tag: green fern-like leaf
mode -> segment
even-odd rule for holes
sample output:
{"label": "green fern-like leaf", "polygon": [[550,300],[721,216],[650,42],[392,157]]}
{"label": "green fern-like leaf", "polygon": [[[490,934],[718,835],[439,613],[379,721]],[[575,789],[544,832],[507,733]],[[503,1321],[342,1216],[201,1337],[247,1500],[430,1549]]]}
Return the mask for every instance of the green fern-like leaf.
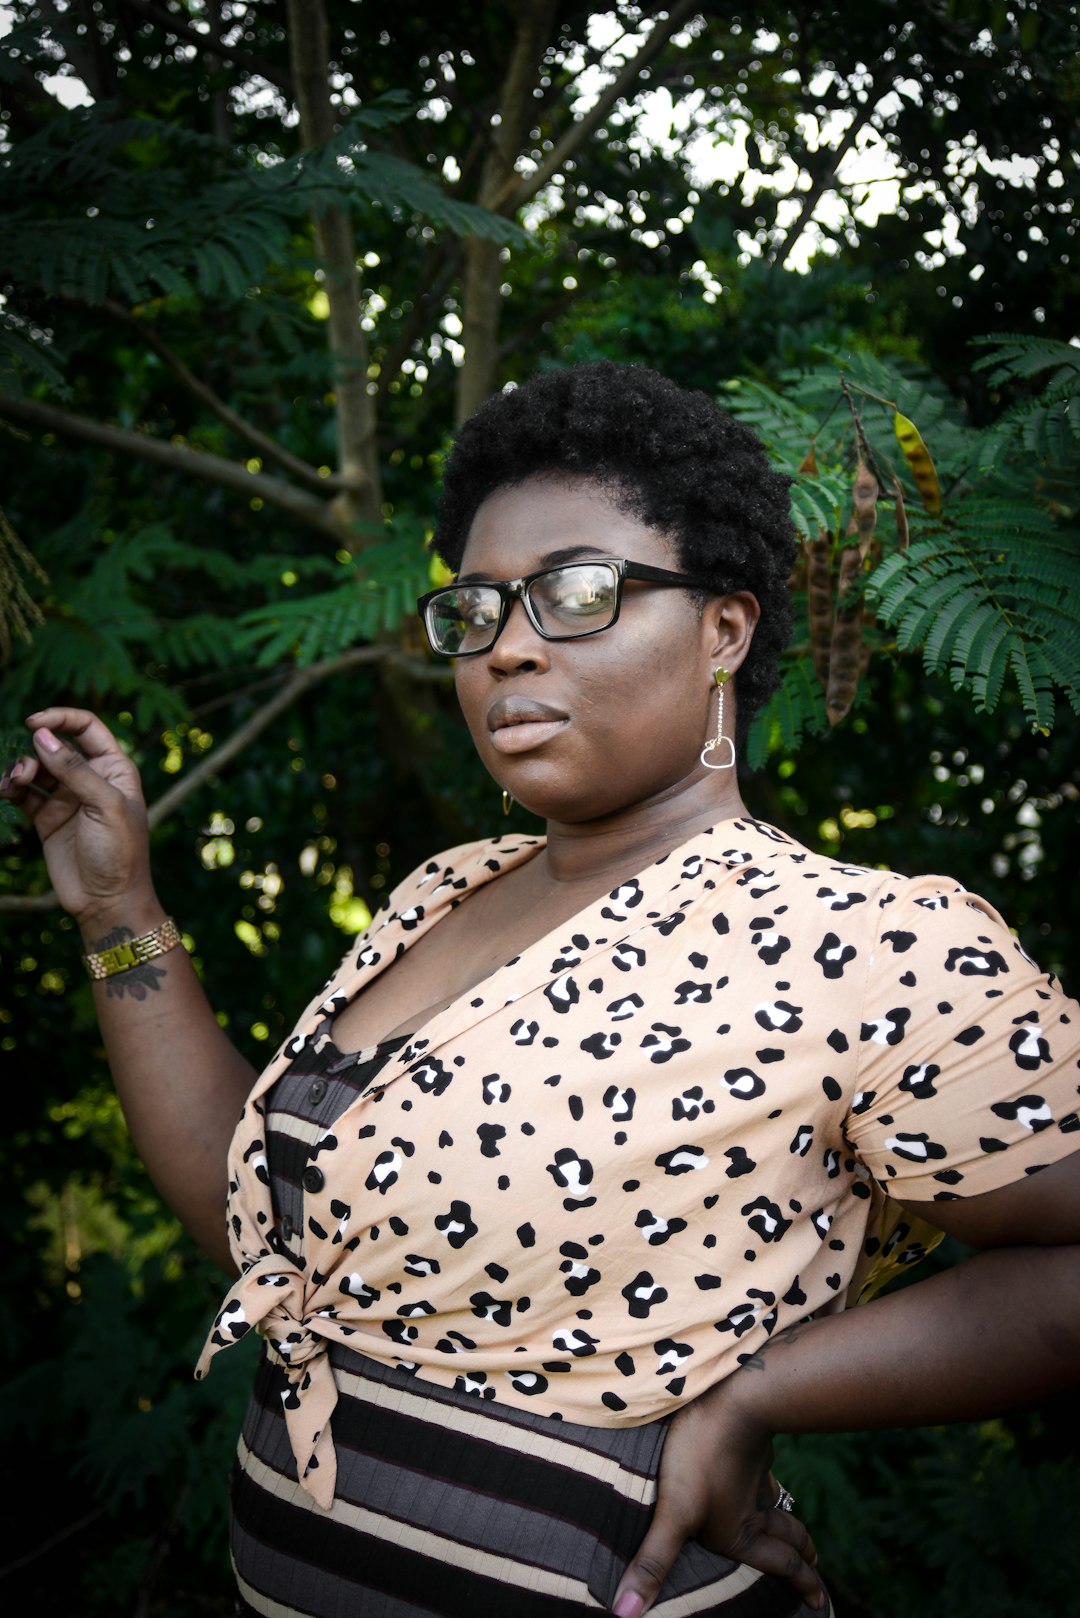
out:
{"label": "green fern-like leaf", "polygon": [[867,580],[867,598],[881,622],[894,626],[900,650],[921,650],[926,668],[935,673],[948,673],[957,688],[967,686],[980,710],[994,711],[1010,670],[1018,683],[1026,717],[1034,729],[1052,728],[1055,690],[1061,692],[1075,709],[1080,699],[1080,564],[1072,537],[1056,530],[1048,514],[1035,508],[973,496],[956,507],[950,524],[938,533],[919,539],[906,554],[889,557]]}
{"label": "green fern-like leaf", "polygon": [[[0,733],[0,772],[6,771],[27,749],[27,735],[25,731],[12,728],[4,728]],[[0,803],[0,847],[14,844],[20,840],[26,825],[25,821],[17,809],[4,798]]]}
{"label": "green fern-like leaf", "polygon": [[[971,463],[976,436],[957,421],[954,409],[944,391],[867,355],[836,355],[832,364],[785,376],[781,392],[758,382],[740,382],[725,393],[724,404],[762,436],[774,465],[796,478],[792,499],[796,525],[804,535],[815,518],[807,506],[813,499],[815,482],[827,485],[844,510],[850,510],[850,483],[855,457],[854,433],[848,408],[837,408],[841,375],[848,382],[865,435],[885,483],[895,475],[907,492],[908,522],[914,534],[928,522],[904,458],[898,451],[893,428],[893,410],[879,400],[895,400],[901,410],[917,423],[931,450],[943,483],[949,487]],[[812,442],[822,471],[812,479],[798,471]],[[890,528],[879,520],[878,536],[886,540]],[[838,523],[824,525],[836,534]]]}
{"label": "green fern-like leaf", "polygon": [[283,599],[243,614],[236,624],[236,645],[255,654],[259,666],[267,666],[292,657],[301,668],[338,653],[355,644],[374,640],[381,631],[393,631],[414,608],[416,598],[428,587],[430,558],[415,537],[403,536],[369,547],[344,583],[321,593]]}
{"label": "green fern-like leaf", "polygon": [[1040,375],[1047,371],[1061,371],[1075,375],[1080,369],[1080,351],[1073,345],[1053,339],[1027,335],[997,333],[974,339],[973,346],[991,350],[975,360],[972,368],[977,371],[986,371],[990,382],[995,385]]}
{"label": "green fern-like leaf", "polygon": [[4,672],[4,715],[15,715],[33,705],[40,691],[61,691],[85,705],[96,706],[103,692],[134,709],[140,727],[183,719],[187,713],[184,698],[166,683],[177,674],[227,668],[238,653],[227,616],[201,610],[170,619],[163,616],[174,593],[162,591],[162,580],[194,580],[196,597],[206,594],[197,577],[208,579],[223,607],[231,594],[266,598],[282,590],[282,574],[307,579],[342,572],[338,563],[322,557],[295,558],[264,556],[245,562],[228,552],[181,540],[162,522],[122,533],[105,546],[96,538],[84,543],[81,557],[73,535],[64,552],[78,565],[62,583],[63,612],[46,608],[45,620],[16,663]]}
{"label": "green fern-like leaf", "polygon": [[[919,425],[949,493],[945,519],[931,519],[912,498],[907,502],[911,544],[906,552],[887,555],[866,581],[866,599],[881,624],[892,627],[898,651],[920,653],[927,669],[969,692],[978,709],[993,711],[1009,678],[1016,682],[1028,722],[1037,730],[1050,730],[1059,695],[1080,712],[1080,540],[1075,524],[1080,498],[1080,349],[1050,340],[1000,337],[987,341],[993,352],[977,363],[999,383],[1048,378],[1038,398],[1020,400],[991,427],[978,433],[963,425],[946,393],[867,354],[835,357],[835,365],[785,377],[782,393],[754,381],[729,388],[726,403],[765,439],[773,463],[793,475],[792,502],[795,525],[802,535],[839,534],[849,508],[853,437],[849,412],[834,409],[840,371],[847,379],[871,451],[885,475],[895,474],[910,491],[910,473],[896,450],[892,424],[892,402]],[[809,705],[821,696],[801,659],[788,667],[782,687],[755,722],[749,743],[751,762],[758,767],[772,746],[795,746],[802,732],[814,733]],[[812,476],[798,471],[811,441],[825,470]],[[888,549],[890,525],[879,518],[878,535]]]}
{"label": "green fern-like leaf", "polygon": [[[336,207],[356,213],[379,205],[458,233],[486,235],[501,243],[521,243],[525,235],[512,221],[456,199],[416,166],[365,146],[366,135],[404,114],[400,96],[362,110],[324,146],[272,164],[252,160],[213,138],[149,119],[118,118],[105,102],[60,114],[47,128],[20,142],[0,169],[0,207],[6,220],[0,269],[17,287],[53,295],[64,293],[96,305],[114,292],[133,305],[160,294],[187,295],[195,285],[203,296],[237,298],[262,281],[286,253],[291,236],[311,211]],[[94,216],[71,206],[71,197],[94,197]],[[210,178],[191,183],[194,161]]]}
{"label": "green fern-like leaf", "polygon": [[781,683],[754,718],[747,737],[746,752],[748,764],[752,771],[762,768],[772,753],[777,751],[796,752],[804,736],[817,736],[827,733],[828,725],[823,694],[809,657],[804,655],[793,658],[785,667]]}
{"label": "green fern-like leaf", "polygon": [[815,539],[822,532],[829,536],[836,536],[839,532],[844,515],[850,503],[850,477],[826,474],[812,475],[801,473],[796,476],[791,489],[792,513],[796,527],[804,539]]}
{"label": "green fern-like leaf", "polygon": [[974,361],[974,370],[985,371],[991,384],[999,387],[1045,379],[1037,391],[1015,401],[983,436],[979,447],[978,466],[983,472],[998,468],[1011,455],[1027,454],[1058,474],[1065,470],[1075,484],[1080,483],[1080,348],[1053,339],[996,333],[975,343],[989,350]]}
{"label": "green fern-like leaf", "polygon": [[1033,719],[1033,727],[1047,732],[1052,728],[1054,719],[1054,684],[1053,675],[1039,647],[1014,641],[1009,650],[1009,661],[1017,680],[1026,711]]}
{"label": "green fern-like leaf", "polygon": [[783,469],[794,472],[802,462],[815,438],[822,412],[818,406],[820,398],[805,399],[798,396],[797,390],[780,392],[758,381],[741,379],[730,385],[724,396],[724,403],[730,411],[755,430],[765,443],[774,462]]}
{"label": "green fern-like leaf", "polygon": [[0,310],[0,372],[23,369],[61,391],[65,392],[63,372],[60,368],[66,358],[42,332],[37,331],[31,324],[4,310]]}

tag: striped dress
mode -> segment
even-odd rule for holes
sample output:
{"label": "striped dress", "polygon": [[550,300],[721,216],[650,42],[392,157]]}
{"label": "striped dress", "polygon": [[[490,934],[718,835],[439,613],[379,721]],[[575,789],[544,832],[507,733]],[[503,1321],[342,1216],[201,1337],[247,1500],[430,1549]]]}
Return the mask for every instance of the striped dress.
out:
{"label": "striped dress", "polygon": [[[289,1384],[284,1370],[265,1350],[241,1437],[232,1488],[232,1548],[239,1589],[238,1613],[280,1618],[561,1618],[609,1610],[620,1578],[649,1524],[667,1421],[622,1428],[585,1426],[515,1408],[437,1385],[331,1342],[328,1353],[340,1394],[332,1423],[338,1460],[336,1495],[330,1512],[322,1511],[299,1485],[281,1403]],[[303,1220],[303,1178],[312,1137],[328,1127],[367,1085],[400,1041],[344,1057],[328,1038],[311,1040],[267,1097],[267,1155],[279,1247],[298,1260]],[[652,1611],[662,1618],[715,1614],[730,1618],[812,1618],[791,1585],[688,1543]]]}

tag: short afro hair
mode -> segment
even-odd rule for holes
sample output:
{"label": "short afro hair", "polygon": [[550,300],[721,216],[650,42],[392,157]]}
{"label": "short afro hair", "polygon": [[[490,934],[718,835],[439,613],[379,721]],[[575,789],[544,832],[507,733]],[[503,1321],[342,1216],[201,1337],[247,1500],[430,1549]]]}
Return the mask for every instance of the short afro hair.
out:
{"label": "short afro hair", "polygon": [[789,580],[795,562],[796,544],[788,491],[790,480],[770,468],[761,440],[702,392],[686,390],[646,366],[600,362],[541,372],[521,386],[489,398],[461,428],[445,468],[434,547],[450,569],[457,572],[476,511],[491,494],[536,476],[568,474],[593,480],[616,507],[673,541],[681,569],[705,581],[716,594],[750,591],[760,603],[761,615],[749,652],[738,674],[738,733],[742,742],[751,718],[779,683],[778,659],[792,632]]}

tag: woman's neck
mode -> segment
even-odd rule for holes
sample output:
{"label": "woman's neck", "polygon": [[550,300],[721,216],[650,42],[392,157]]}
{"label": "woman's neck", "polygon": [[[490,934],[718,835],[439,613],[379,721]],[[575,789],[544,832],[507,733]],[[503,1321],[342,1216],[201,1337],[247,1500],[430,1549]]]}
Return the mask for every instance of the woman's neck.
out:
{"label": "woman's neck", "polygon": [[547,822],[547,843],[542,864],[551,883],[597,887],[609,879],[612,884],[633,870],[638,870],[712,825],[747,814],[735,778],[719,792],[714,780],[696,783],[690,789],[674,790],[627,811],[581,823]]}

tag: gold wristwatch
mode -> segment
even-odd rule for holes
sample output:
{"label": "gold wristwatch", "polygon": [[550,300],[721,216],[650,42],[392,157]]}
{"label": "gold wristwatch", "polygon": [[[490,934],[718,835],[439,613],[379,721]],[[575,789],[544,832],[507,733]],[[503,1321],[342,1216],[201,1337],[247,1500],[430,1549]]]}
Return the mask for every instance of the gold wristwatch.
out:
{"label": "gold wristwatch", "polygon": [[182,936],[176,921],[170,917],[152,931],[101,951],[84,953],[83,961],[91,978],[96,981],[104,980],[145,963],[167,952],[182,942]]}

